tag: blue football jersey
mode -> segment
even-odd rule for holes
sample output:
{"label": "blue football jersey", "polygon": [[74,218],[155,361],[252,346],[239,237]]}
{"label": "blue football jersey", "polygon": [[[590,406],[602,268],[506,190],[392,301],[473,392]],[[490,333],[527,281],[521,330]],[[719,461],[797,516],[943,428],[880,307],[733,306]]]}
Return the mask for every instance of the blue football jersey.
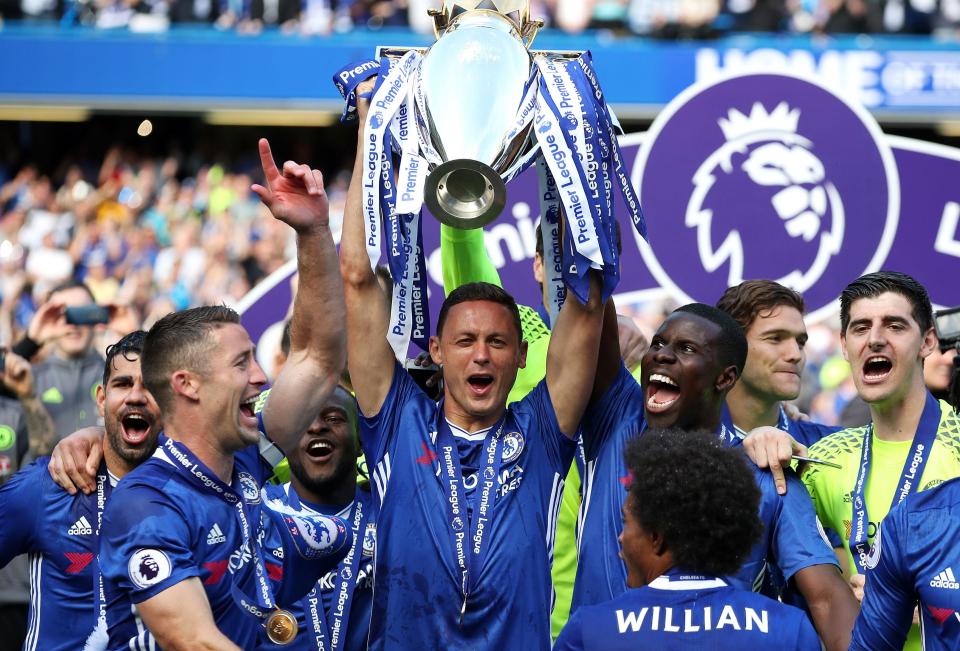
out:
{"label": "blue football jersey", "polygon": [[578,522],[578,561],[570,612],[582,605],[603,603],[626,591],[626,568],[619,554],[619,536],[622,531],[622,509],[630,479],[624,458],[626,443],[645,428],[643,389],[622,364],[617,378],[598,400],[591,403],[582,420],[582,499]]}
{"label": "blue football jersey", "polygon": [[[391,387],[379,414],[361,421],[361,440],[366,457],[371,464],[374,492],[379,500],[373,617],[370,635],[370,649],[543,649],[550,649],[550,614],[552,595],[550,569],[554,536],[564,481],[577,446],[560,431],[545,382],[509,408],[501,431],[500,472],[490,475],[495,484],[491,517],[484,532],[488,555],[471,580],[476,582],[461,621],[463,591],[441,472],[437,440],[442,408],[428,398],[398,363],[395,368]],[[471,506],[479,480],[476,468],[486,441],[497,439],[487,431],[467,433],[451,427],[463,472],[462,487],[466,503]]]}
{"label": "blue football jersey", "polygon": [[[624,450],[629,439],[645,429],[643,391],[634,378],[622,367],[618,377],[601,398],[590,406],[582,422],[582,436],[585,465],[579,529],[579,557],[571,612],[583,605],[596,604],[614,598],[626,590],[626,569],[619,555],[619,536],[622,531],[622,509],[630,479],[624,458]],[[763,585],[768,560],[785,582],[803,568],[819,564],[839,565],[831,548],[822,535],[811,501],[803,483],[791,472],[787,473],[788,489],[786,496],[778,496],[771,474],[758,468],[748,461],[761,493],[759,515],[764,527],[764,536],[752,550],[740,571],[729,579],[734,586],[746,590],[759,590]],[[730,445],[737,446],[740,440],[724,432],[720,437]]]}
{"label": "blue football jersey", "polygon": [[[5,566],[14,556],[29,552],[31,598],[28,632],[24,647],[25,651],[75,651],[81,649],[95,626],[94,585],[97,576],[98,522],[98,497],[102,498],[103,489],[90,495],[79,494],[72,496],[53,482],[47,470],[49,457],[43,457],[14,475],[0,489],[0,565]],[[105,465],[101,465],[98,475],[98,486],[108,481]]]}
{"label": "blue football jersey", "polygon": [[865,594],[860,614],[854,628],[851,651],[899,651],[903,647],[912,623],[915,608],[919,608],[922,644],[925,651],[946,651],[960,648],[960,513],[960,479],[952,479],[932,489],[911,495],[888,513],[879,527],[867,563]]}
{"label": "blue football jersey", "polygon": [[[368,486],[358,486],[355,500],[345,508],[332,510],[310,505],[301,500],[291,484],[267,484],[263,490],[266,507],[280,513],[294,513],[310,515],[337,515],[353,529],[353,550],[356,560],[348,554],[336,567],[324,574],[306,596],[290,604],[280,602],[280,607],[287,610],[297,618],[299,633],[292,643],[280,646],[270,641],[262,630],[257,647],[258,651],[365,651],[367,644],[372,606],[373,564],[376,536],[375,502]],[[283,550],[267,546],[265,556],[283,557]]]}
{"label": "blue football jersey", "polygon": [[633,651],[637,649],[655,649],[659,651],[679,651],[709,649],[715,651],[741,651],[745,649],[776,649],[780,651],[818,651],[822,648],[815,631],[802,611],[748,591],[738,590],[721,578],[690,575],[671,571],[641,588],[628,590],[613,600],[597,605],[582,607],[574,613],[556,641],[553,651]]}
{"label": "blue football jersey", "polygon": [[[114,490],[104,515],[100,553],[101,570],[104,578],[110,650],[152,648],[153,642],[134,606],[193,576],[201,579],[216,623],[220,631],[243,649],[254,648],[261,619],[245,611],[255,608],[259,587],[254,566],[256,551],[245,541],[237,508],[218,493],[201,487],[219,483],[212,471],[190,454],[187,448],[161,435],[157,450],[152,457],[125,477]],[[261,461],[255,445],[235,455],[231,496],[244,502],[250,528],[262,543],[274,535],[280,535],[284,541],[282,558],[261,558],[278,602],[292,602],[310,590],[318,576],[340,557],[329,555],[344,548],[351,536],[345,524],[335,517],[313,522],[261,508],[261,488],[273,469]],[[233,592],[234,584],[242,597]]]}

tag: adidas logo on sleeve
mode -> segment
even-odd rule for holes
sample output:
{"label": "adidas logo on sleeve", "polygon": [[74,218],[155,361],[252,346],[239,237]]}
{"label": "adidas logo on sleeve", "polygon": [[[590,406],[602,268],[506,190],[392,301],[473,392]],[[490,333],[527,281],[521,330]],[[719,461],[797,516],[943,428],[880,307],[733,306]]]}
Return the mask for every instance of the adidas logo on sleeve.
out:
{"label": "adidas logo on sleeve", "polygon": [[211,528],[207,536],[207,544],[211,545],[223,543],[227,540],[218,523],[215,523]]}
{"label": "adidas logo on sleeve", "polygon": [[930,583],[931,587],[955,590],[960,589],[960,583],[958,583],[951,568],[947,568],[947,569],[938,574]]}
{"label": "adidas logo on sleeve", "polygon": [[68,535],[73,536],[91,535],[93,532],[91,525],[85,516],[83,516],[68,529]]}

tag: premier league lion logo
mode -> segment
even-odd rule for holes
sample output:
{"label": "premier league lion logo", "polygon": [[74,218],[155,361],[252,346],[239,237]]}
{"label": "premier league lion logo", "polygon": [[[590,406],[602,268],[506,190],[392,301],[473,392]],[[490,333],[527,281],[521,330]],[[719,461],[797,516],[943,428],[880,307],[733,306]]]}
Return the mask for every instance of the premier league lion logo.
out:
{"label": "premier league lion logo", "polygon": [[[811,312],[830,310],[847,280],[880,267],[892,244],[899,212],[899,181],[892,153],[876,122],[863,108],[850,103],[813,81],[797,76],[770,73],[738,75],[689,88],[660,113],[643,141],[634,166],[633,180],[651,225],[649,245],[637,236],[637,244],[653,276],[681,302],[693,300],[713,304],[726,288],[752,278],[774,279],[803,293]],[[657,256],[658,242],[670,242],[672,256]]]}
{"label": "premier league lion logo", "polygon": [[169,559],[164,552],[152,549],[142,549],[135,552],[131,557],[128,563],[128,573],[133,583],[142,589],[158,583],[169,577],[171,573],[171,565]]}
{"label": "premier league lion logo", "polygon": [[140,574],[148,581],[154,580],[159,574],[160,569],[158,564],[152,556],[147,556],[141,560],[139,568]]}
{"label": "premier league lion logo", "polygon": [[[801,112],[782,102],[769,112],[757,101],[748,116],[733,108],[717,124],[727,141],[703,163],[694,176],[694,191],[686,211],[686,225],[697,229],[698,252],[706,270],[710,273],[726,263],[729,286],[751,278],[770,278],[803,292],[819,279],[831,258],[839,252],[844,230],[843,202],[834,184],[827,179],[824,163],[816,156],[814,144],[796,132]],[[763,250],[790,251],[788,256],[746,256],[745,251]],[[742,205],[748,202],[746,214]]]}

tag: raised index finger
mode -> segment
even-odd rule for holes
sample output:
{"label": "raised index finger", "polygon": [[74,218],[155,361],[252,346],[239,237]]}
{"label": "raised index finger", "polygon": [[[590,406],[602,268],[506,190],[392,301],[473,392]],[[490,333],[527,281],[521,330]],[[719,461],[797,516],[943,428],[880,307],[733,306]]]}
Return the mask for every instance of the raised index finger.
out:
{"label": "raised index finger", "polygon": [[272,184],[280,178],[280,173],[275,163],[269,143],[266,138],[261,138],[258,143],[259,152],[263,171],[264,172],[268,188],[272,188]]}

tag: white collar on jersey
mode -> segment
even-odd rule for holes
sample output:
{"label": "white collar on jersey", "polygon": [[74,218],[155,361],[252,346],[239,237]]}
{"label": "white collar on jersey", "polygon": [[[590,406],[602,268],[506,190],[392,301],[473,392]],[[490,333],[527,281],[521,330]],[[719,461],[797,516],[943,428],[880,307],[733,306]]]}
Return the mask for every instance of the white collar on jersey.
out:
{"label": "white collar on jersey", "polygon": [[483,441],[492,428],[492,426],[471,433],[453,424],[449,419],[445,419],[450,428],[451,432],[455,437],[467,440],[472,442]]}
{"label": "white collar on jersey", "polygon": [[727,586],[726,582],[719,578],[713,578],[701,576],[686,578],[682,575],[672,577],[668,575],[661,575],[648,584],[648,587],[661,590],[699,590],[723,587]]}
{"label": "white collar on jersey", "polygon": [[[297,493],[298,502],[300,506],[300,511],[298,512],[314,515],[326,515],[321,513],[320,513],[304,502],[302,498]],[[339,512],[335,514],[335,516],[343,519],[350,519],[355,502],[355,500],[348,504]],[[296,493],[291,482],[288,482],[282,486],[289,499],[291,492]]]}
{"label": "white collar on jersey", "polygon": [[111,487],[116,487],[120,479],[108,469],[108,479],[110,483]]}

